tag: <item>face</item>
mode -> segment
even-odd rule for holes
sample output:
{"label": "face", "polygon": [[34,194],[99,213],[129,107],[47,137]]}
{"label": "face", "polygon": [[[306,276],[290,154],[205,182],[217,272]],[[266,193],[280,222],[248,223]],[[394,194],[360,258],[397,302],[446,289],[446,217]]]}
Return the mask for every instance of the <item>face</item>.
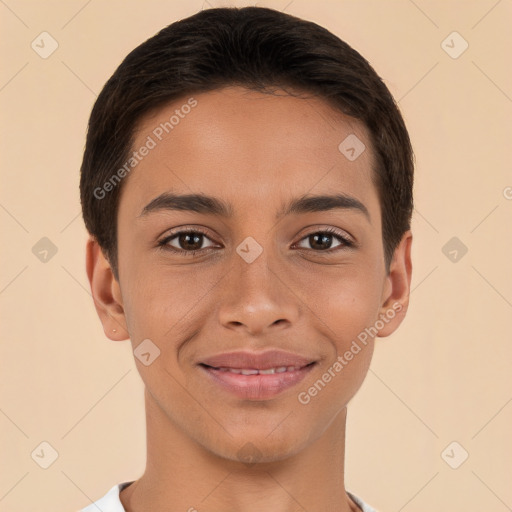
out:
{"label": "face", "polygon": [[[272,461],[296,453],[318,439],[359,389],[371,362],[375,332],[384,337],[397,328],[406,310],[410,269],[410,233],[402,240],[388,275],[385,267],[378,193],[372,182],[373,154],[365,126],[334,110],[320,100],[256,93],[237,86],[184,98],[144,118],[138,127],[133,148],[151,147],[124,180],[118,213],[119,282],[111,281],[117,307],[100,313],[107,333],[114,340],[111,330],[123,324],[137,355],[137,346],[144,347],[145,361],[134,358],[154,409],[205,449],[227,459],[238,460],[243,450],[253,450],[261,461]],[[275,349],[301,356],[310,366],[271,375],[243,375],[206,368],[205,361],[222,353],[237,351],[260,353]],[[211,200],[184,199],[179,196],[198,194]],[[367,148],[358,156],[361,146],[354,146],[354,135]],[[350,135],[350,148],[339,145]],[[243,361],[232,360],[232,366],[243,366]]]}

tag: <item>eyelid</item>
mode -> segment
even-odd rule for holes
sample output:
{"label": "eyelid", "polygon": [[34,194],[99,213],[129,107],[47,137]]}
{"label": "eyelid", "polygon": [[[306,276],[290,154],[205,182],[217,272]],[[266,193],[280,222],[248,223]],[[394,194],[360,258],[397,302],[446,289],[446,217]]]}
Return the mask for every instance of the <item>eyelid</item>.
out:
{"label": "eyelid", "polygon": [[345,238],[350,241],[354,243],[356,242],[355,238],[346,230],[329,225],[321,225],[315,224],[317,225],[311,225],[304,228],[306,230],[306,235],[302,236],[309,236],[313,234],[322,232],[323,233],[327,232]]}

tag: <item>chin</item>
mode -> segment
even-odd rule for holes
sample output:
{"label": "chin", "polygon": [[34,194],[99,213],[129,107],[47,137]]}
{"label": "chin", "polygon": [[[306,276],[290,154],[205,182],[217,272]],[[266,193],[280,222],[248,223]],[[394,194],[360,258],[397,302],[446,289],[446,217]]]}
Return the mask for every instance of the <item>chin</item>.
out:
{"label": "chin", "polygon": [[222,449],[220,443],[215,445],[215,448],[211,450],[214,454],[222,458],[230,460],[234,462],[241,462],[245,464],[249,467],[256,464],[271,463],[289,458],[302,450],[306,444],[306,440],[298,440],[293,436],[276,438],[269,435],[270,430],[251,436],[244,432],[239,436],[233,436],[226,440],[225,449]]}

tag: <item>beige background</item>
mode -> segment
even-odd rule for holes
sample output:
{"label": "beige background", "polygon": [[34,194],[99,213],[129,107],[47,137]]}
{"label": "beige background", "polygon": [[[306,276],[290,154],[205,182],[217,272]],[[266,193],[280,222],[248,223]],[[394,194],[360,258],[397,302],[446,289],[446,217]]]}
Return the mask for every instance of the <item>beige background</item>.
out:
{"label": "beige background", "polygon": [[[382,512],[512,511],[512,436],[511,336],[512,300],[512,189],[511,156],[512,82],[510,63],[512,0],[450,1],[325,1],[279,0],[257,3],[312,20],[336,33],[364,55],[381,75],[398,101],[409,129],[417,157],[413,248],[414,270],[411,306],[405,322],[394,336],[378,341],[370,375],[349,408],[346,486]],[[85,229],[80,214],[78,183],[87,119],[97,93],[128,51],[169,23],[209,6],[230,5],[203,1],[71,1],[1,0],[0,143],[1,167],[0,218],[2,237],[0,289],[1,327],[1,375],[0,416],[1,442],[0,511],[71,511],[85,506],[119,482],[138,478],[145,464],[145,430],[142,387],[128,342],[115,343],[105,337],[94,309],[84,268]],[[53,54],[44,60],[30,46],[46,30],[60,45]],[[455,60],[443,49],[442,42],[455,30],[470,46]],[[50,239],[58,251],[44,263],[31,250],[42,237]],[[444,245],[455,236],[469,249],[454,262],[442,252]],[[47,469],[41,468],[40,445],[44,440],[58,452],[58,459]],[[461,48],[462,39],[447,39],[452,53]],[[448,466],[460,461],[464,449],[470,457],[456,470]]]}

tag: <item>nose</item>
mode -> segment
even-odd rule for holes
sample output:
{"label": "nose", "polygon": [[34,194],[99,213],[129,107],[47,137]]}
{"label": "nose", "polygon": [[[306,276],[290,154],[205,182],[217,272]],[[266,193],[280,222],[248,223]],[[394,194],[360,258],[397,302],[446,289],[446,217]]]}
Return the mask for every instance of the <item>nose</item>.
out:
{"label": "nose", "polygon": [[264,333],[268,330],[288,328],[299,319],[301,302],[283,273],[270,266],[264,251],[256,260],[249,264],[243,261],[237,263],[225,277],[219,295],[221,303],[218,310],[219,320],[222,326],[229,329],[243,331],[247,334],[256,335]]}

